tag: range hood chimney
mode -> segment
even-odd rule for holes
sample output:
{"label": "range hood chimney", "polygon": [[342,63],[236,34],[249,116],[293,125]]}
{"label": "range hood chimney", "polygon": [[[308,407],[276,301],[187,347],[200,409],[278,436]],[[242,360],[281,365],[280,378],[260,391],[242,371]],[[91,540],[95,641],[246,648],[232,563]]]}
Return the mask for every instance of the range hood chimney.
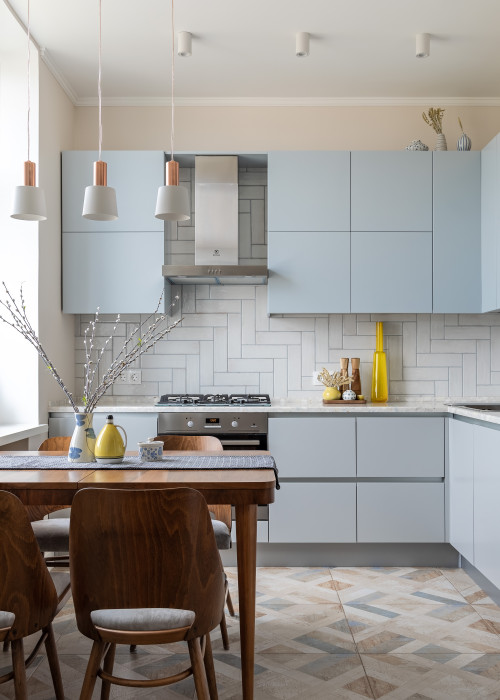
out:
{"label": "range hood chimney", "polygon": [[194,266],[163,265],[163,276],[172,284],[266,284],[268,275],[266,266],[238,265],[238,157],[233,155],[225,156],[195,156],[195,262]]}

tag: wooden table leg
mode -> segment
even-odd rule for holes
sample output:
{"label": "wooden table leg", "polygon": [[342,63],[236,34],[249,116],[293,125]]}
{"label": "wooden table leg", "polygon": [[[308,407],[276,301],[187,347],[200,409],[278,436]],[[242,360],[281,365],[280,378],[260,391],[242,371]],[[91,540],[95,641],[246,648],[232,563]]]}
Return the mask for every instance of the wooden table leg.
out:
{"label": "wooden table leg", "polygon": [[255,617],[256,579],[257,511],[257,505],[239,505],[235,506],[236,516],[236,528],[239,601],[241,657],[243,700],[253,700],[254,676]]}

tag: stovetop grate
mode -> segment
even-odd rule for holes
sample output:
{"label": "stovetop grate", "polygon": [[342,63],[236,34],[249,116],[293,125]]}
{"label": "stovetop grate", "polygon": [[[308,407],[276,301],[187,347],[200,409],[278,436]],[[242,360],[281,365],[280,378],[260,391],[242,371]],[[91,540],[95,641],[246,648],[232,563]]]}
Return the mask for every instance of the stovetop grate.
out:
{"label": "stovetop grate", "polygon": [[197,406],[206,406],[217,405],[221,406],[232,405],[242,406],[251,405],[271,405],[270,396],[266,394],[207,394],[203,395],[199,394],[167,394],[161,396],[157,404],[159,406]]}

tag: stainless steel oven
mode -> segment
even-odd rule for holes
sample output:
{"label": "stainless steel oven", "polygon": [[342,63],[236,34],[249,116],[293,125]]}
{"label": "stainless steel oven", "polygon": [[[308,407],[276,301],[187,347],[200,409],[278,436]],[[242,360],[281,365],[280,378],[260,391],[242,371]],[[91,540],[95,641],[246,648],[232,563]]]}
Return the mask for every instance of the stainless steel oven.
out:
{"label": "stainless steel oven", "polygon": [[236,410],[232,412],[201,412],[197,410],[190,412],[163,412],[158,414],[158,435],[209,435],[219,437],[225,450],[268,450],[268,421],[266,413],[240,412]]}

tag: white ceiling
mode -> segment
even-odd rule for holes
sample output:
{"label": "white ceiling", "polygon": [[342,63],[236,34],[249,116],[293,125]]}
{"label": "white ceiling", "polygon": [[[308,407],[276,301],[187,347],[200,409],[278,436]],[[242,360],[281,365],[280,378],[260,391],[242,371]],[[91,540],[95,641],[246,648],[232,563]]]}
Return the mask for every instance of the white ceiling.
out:
{"label": "white ceiling", "polygon": [[[249,103],[334,104],[383,101],[404,104],[420,98],[441,98],[444,105],[457,99],[463,103],[500,104],[500,0],[175,0],[175,28],[193,33],[193,54],[191,58],[176,57],[176,103]],[[167,104],[170,92],[170,0],[102,0],[102,79],[104,104]],[[31,0],[31,28],[34,39],[47,52],[44,58],[77,105],[96,104],[98,0]],[[415,33],[431,33],[431,57],[424,59],[415,58]],[[312,35],[309,58],[295,57],[295,32],[306,31]],[[16,13],[26,24],[27,0],[8,0]]]}

